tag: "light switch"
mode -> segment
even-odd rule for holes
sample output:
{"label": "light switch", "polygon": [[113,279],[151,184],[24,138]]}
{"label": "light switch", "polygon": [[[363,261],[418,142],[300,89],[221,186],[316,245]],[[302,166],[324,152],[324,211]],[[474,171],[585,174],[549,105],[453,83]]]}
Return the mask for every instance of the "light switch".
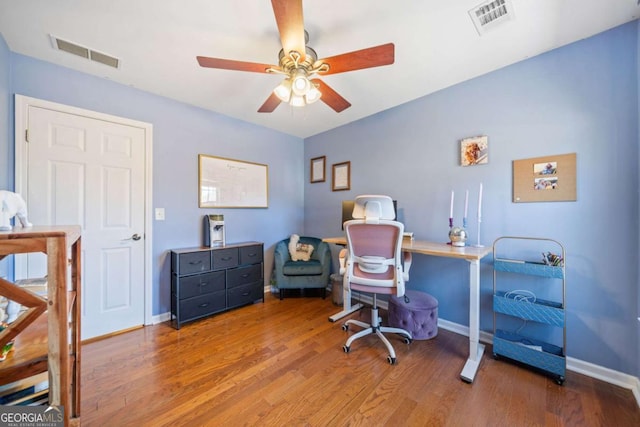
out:
{"label": "light switch", "polygon": [[159,221],[164,221],[165,219],[165,209],[163,208],[155,208],[155,219]]}

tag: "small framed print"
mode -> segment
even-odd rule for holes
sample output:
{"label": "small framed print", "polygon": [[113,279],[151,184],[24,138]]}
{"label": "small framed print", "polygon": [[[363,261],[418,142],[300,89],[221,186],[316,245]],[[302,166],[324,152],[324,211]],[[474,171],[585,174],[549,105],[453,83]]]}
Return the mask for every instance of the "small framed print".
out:
{"label": "small framed print", "polygon": [[339,191],[350,190],[350,161],[340,163],[332,165],[332,191]]}
{"label": "small framed print", "polygon": [[488,162],[488,136],[478,136],[476,137],[466,138],[461,141],[461,166],[469,166],[489,163]]}
{"label": "small framed print", "polygon": [[320,157],[312,158],[310,161],[310,182],[313,183],[325,182],[325,169],[326,159],[325,155]]}

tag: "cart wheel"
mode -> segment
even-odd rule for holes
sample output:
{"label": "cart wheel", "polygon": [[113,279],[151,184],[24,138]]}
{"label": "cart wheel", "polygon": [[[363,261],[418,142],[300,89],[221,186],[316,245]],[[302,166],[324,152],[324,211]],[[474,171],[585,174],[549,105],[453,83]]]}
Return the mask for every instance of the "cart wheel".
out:
{"label": "cart wheel", "polygon": [[350,351],[350,347],[345,345],[343,346],[343,350],[345,353],[349,353]]}
{"label": "cart wheel", "polygon": [[390,365],[394,365],[396,362],[396,358],[391,357],[391,355],[388,355],[387,358],[387,360]]}
{"label": "cart wheel", "polygon": [[556,380],[556,382],[557,384],[562,386],[565,380],[565,378],[563,377],[558,377]]}

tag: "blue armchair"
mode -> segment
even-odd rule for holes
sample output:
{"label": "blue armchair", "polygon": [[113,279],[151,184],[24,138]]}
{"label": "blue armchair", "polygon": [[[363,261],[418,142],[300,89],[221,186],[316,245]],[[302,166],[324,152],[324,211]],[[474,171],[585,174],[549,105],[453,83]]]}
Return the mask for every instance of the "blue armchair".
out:
{"label": "blue armchair", "polygon": [[290,239],[288,238],[279,242],[276,246],[274,252],[274,265],[276,286],[278,287],[281,301],[284,295],[284,289],[304,289],[313,288],[322,289],[323,300],[326,296],[326,288],[328,284],[331,266],[331,253],[329,245],[318,238],[301,236],[299,243],[312,245],[314,249],[308,261],[292,261],[288,247]]}

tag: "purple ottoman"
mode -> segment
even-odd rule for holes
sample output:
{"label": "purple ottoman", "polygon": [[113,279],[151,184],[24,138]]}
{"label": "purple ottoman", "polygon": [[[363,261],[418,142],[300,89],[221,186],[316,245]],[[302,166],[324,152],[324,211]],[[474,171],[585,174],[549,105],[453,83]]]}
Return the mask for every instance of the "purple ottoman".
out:
{"label": "purple ottoman", "polygon": [[410,300],[407,304],[404,297],[400,297],[392,296],[389,301],[388,308],[388,321],[390,326],[404,329],[412,334],[413,339],[418,340],[424,340],[433,338],[437,336],[438,330],[437,324],[438,318],[438,303],[437,299],[427,293],[415,291],[407,290],[404,295]]}

